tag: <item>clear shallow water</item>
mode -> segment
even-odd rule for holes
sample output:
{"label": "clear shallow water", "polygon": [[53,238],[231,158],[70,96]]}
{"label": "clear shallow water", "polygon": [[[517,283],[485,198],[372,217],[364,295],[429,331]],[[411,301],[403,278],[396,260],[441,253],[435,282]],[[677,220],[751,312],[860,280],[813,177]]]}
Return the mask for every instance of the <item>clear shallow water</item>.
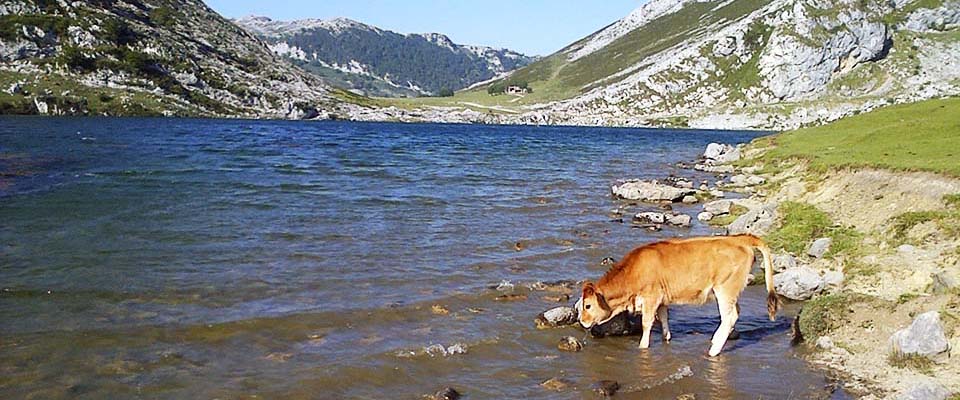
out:
{"label": "clear shallow water", "polygon": [[[591,395],[589,385],[599,379],[616,379],[625,387],[622,398],[665,397],[689,392],[708,397],[828,397],[823,376],[807,367],[789,346],[789,310],[776,322],[766,322],[762,289],[748,288],[738,328],[744,335],[715,360],[703,357],[718,317],[714,306],[675,308],[670,315],[675,341],[640,352],[634,338],[588,339],[585,351],[571,355],[555,350],[561,335],[584,336],[580,329],[535,330],[532,320],[540,312],[559,303],[543,298],[556,294],[527,287],[539,281],[595,279],[605,271],[600,259],[620,256],[632,247],[665,236],[711,234],[707,226],[651,232],[613,221],[608,213],[620,204],[609,197],[609,185],[617,179],[675,174],[700,180],[711,177],[673,168],[675,162],[692,160],[710,141],[743,142],[754,133],[591,128],[144,119],[95,119],[0,118],[0,371],[0,398],[161,397],[415,398],[450,385],[473,398],[578,398]],[[574,387],[559,393],[545,390],[538,383],[552,377],[568,378]],[[425,350],[430,345],[465,346],[466,354],[441,355]],[[501,294],[525,294],[526,301],[496,302]],[[695,215],[698,207],[677,206],[676,210]],[[430,311],[436,303],[450,311],[444,315]],[[688,367],[693,375],[670,378]],[[630,206],[630,213],[654,207]]]}

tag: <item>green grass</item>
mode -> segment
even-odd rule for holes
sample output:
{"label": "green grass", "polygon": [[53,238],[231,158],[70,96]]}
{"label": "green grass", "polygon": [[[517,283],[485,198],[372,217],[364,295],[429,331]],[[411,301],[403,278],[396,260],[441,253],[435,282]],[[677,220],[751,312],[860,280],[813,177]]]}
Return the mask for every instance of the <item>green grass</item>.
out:
{"label": "green grass", "polygon": [[848,321],[846,317],[848,306],[853,300],[852,295],[842,294],[829,294],[831,295],[820,296],[810,300],[805,303],[799,317],[799,324],[800,330],[806,340],[813,340],[816,338],[827,335]]}
{"label": "green grass", "polygon": [[[83,85],[71,79],[56,75],[46,75],[41,79],[35,81],[32,75],[4,71],[0,73],[0,87],[8,87],[15,82],[27,82],[23,86],[28,95],[0,93],[0,114],[36,114],[33,99],[35,95],[49,91],[52,95],[47,99],[55,103],[70,103],[85,102],[84,108],[89,115],[160,116],[166,109],[180,116],[194,116],[207,115],[203,111],[186,104],[174,102],[169,99],[147,92],[108,88],[95,88]],[[63,95],[68,90],[69,94]]]}
{"label": "green grass", "polygon": [[912,369],[924,374],[932,376],[934,362],[927,357],[915,354],[890,354],[888,357],[888,364],[899,369]]}
{"label": "green grass", "polygon": [[858,248],[862,235],[851,228],[836,226],[826,213],[809,204],[793,202],[783,202],[778,209],[778,214],[782,215],[781,224],[776,230],[767,235],[766,240],[771,247],[781,249],[794,254],[802,254],[813,240],[822,237],[832,238],[833,242],[826,256],[830,257],[835,255],[852,253]]}
{"label": "green grass", "polygon": [[708,222],[709,225],[716,226],[724,226],[728,225],[744,214],[749,211],[747,208],[736,204],[732,204],[730,210],[728,214],[715,217]]}
{"label": "green grass", "polygon": [[960,194],[943,195],[943,199],[949,209],[943,210],[930,210],[924,211],[908,212],[898,215],[891,220],[891,231],[895,241],[903,243],[906,239],[907,233],[917,225],[928,222],[935,222],[943,232],[952,237],[960,237]]}
{"label": "green grass", "polygon": [[960,98],[930,100],[911,104],[891,106],[867,113],[849,117],[823,126],[801,129],[780,134],[769,139],[776,146],[763,157],[769,163],[785,159],[803,159],[809,161],[810,169],[824,171],[834,168],[851,168],[866,167],[908,171],[927,171],[960,177],[960,116]]}
{"label": "green grass", "polygon": [[868,264],[862,261],[854,259],[846,259],[844,262],[843,270],[848,280],[849,280],[855,277],[872,277],[877,275],[880,271],[880,267],[873,264]]}

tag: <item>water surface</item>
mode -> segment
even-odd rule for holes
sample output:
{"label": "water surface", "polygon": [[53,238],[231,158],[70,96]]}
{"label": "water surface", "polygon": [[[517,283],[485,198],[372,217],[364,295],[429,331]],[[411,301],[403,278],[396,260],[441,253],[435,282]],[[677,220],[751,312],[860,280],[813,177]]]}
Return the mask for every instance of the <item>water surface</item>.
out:
{"label": "water surface", "polygon": [[[598,278],[605,270],[599,261],[661,237],[711,234],[707,226],[651,232],[631,226],[628,214],[656,207],[617,202],[609,196],[609,185],[618,179],[663,177],[671,173],[699,180],[713,177],[673,168],[675,162],[693,160],[709,141],[744,142],[756,134],[743,132],[544,127],[315,122],[271,122],[174,119],[0,118],[0,398],[232,398],[257,395],[266,398],[415,398],[451,385],[471,398],[577,398],[593,396],[589,385],[600,379],[615,379],[623,385],[622,398],[663,398],[691,392],[702,398],[806,398],[827,396],[825,377],[806,366],[789,345],[790,308],[775,322],[766,321],[762,288],[749,288],[741,302],[740,338],[713,360],[704,356],[719,319],[714,306],[672,308],[674,339],[668,346],[655,339],[649,351],[638,351],[636,337],[588,339],[584,352],[560,353],[555,344],[562,335],[585,336],[581,329],[536,330],[531,320],[540,312],[560,303],[537,282]],[[558,393],[545,390],[539,383],[554,376],[569,380],[571,387]],[[629,208],[623,224],[608,214],[620,205]],[[498,295],[526,295],[526,300],[497,301]],[[698,206],[676,206],[675,210],[695,216]]]}

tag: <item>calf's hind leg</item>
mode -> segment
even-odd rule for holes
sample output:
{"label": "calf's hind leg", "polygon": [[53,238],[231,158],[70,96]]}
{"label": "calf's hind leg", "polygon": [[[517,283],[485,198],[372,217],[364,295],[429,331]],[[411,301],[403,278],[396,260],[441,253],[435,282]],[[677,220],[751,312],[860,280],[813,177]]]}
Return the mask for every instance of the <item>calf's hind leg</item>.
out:
{"label": "calf's hind leg", "polygon": [[662,330],[662,336],[664,341],[669,342],[672,337],[669,329],[667,304],[663,304],[658,307],[657,312],[657,317],[660,321]]}

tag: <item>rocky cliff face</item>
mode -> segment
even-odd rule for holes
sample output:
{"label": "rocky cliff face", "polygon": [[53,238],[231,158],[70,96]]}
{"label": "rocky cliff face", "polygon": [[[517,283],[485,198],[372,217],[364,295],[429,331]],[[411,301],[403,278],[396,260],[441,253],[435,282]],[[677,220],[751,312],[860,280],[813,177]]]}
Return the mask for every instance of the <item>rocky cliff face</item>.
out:
{"label": "rocky cliff face", "polygon": [[781,129],[821,123],[885,105],[960,93],[960,70],[955,66],[960,53],[960,1],[881,0],[727,0],[721,1],[653,0],[625,18],[547,58],[515,72],[513,76],[529,80],[534,88],[549,87],[559,95],[542,103],[517,109],[517,115],[500,116],[500,120],[545,123],[634,125],[687,125],[696,127]]}
{"label": "rocky cliff face", "polygon": [[199,0],[103,0],[79,2],[44,0],[7,0],[0,7],[0,83],[5,91],[0,97],[1,112],[26,113],[134,115],[145,114],[288,118],[323,117],[338,107],[329,90],[319,79],[276,57],[264,43],[218,15]]}
{"label": "rocky cliff face", "polygon": [[444,35],[436,33],[404,35],[344,18],[325,20],[312,19],[293,21],[275,21],[266,17],[252,16],[236,20],[237,24],[267,41],[277,54],[288,58],[314,72],[359,93],[382,96],[401,96],[435,94],[444,89],[459,90],[477,82],[488,80],[532,62],[533,58],[510,50],[456,44]]}

